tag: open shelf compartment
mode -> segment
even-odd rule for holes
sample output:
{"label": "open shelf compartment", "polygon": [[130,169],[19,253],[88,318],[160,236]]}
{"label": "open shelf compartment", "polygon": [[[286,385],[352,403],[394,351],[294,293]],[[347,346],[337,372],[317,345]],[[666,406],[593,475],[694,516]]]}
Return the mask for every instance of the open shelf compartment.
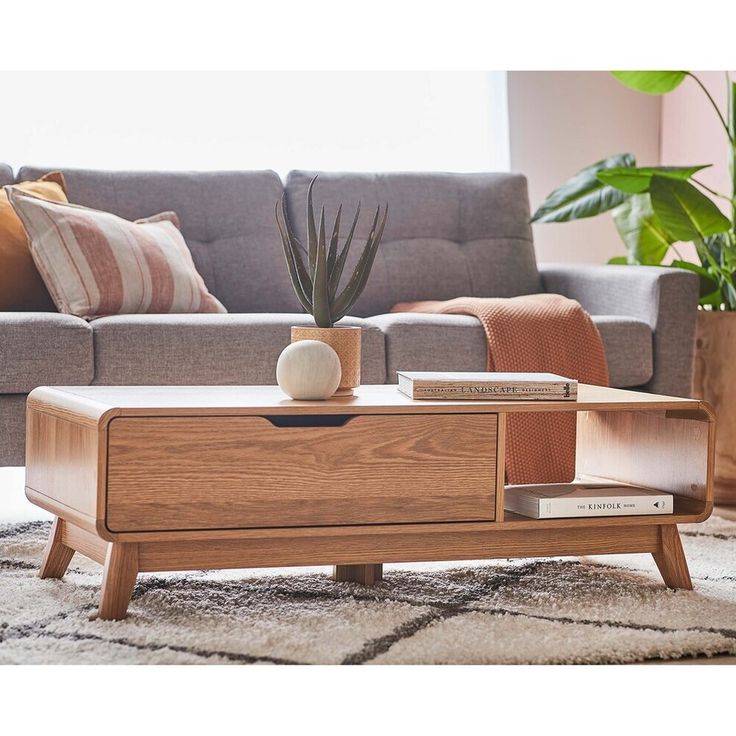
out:
{"label": "open shelf compartment", "polygon": [[650,523],[689,523],[702,521],[710,515],[712,508],[713,447],[715,438],[715,422],[711,412],[704,407],[696,407],[673,410],[640,408],[635,410],[580,410],[577,416],[576,477],[581,480],[625,482],[674,494],[674,511],[672,515],[625,516],[549,519],[533,519],[503,510],[503,498],[497,499],[497,521],[524,525],[567,526]]}

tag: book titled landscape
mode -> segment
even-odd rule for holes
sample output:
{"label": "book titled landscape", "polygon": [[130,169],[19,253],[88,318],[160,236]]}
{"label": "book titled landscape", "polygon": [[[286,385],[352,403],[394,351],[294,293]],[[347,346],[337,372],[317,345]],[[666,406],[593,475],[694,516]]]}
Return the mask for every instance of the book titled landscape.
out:
{"label": "book titled landscape", "polygon": [[577,396],[577,381],[550,373],[455,372],[420,372],[398,371],[398,390],[413,399],[486,400],[575,400]]}
{"label": "book titled landscape", "polygon": [[608,482],[585,482],[578,481],[570,483],[523,485],[506,485],[504,495],[504,509],[528,517],[540,519],[575,517],[619,516],[661,514],[673,514],[673,495],[665,492],[622,483]]}

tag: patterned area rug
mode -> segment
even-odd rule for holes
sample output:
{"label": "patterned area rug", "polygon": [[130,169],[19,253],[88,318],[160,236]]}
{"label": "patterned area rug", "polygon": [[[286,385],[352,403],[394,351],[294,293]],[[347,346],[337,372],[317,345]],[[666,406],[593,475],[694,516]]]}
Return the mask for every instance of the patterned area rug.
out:
{"label": "patterned area rug", "polygon": [[556,559],[386,566],[385,581],[370,590],[351,583],[335,583],[323,572],[242,570],[140,575],[127,620],[118,623],[89,620],[96,610],[102,568],[76,554],[64,581],[40,580],[36,575],[50,522],[37,522],[0,526],[0,663],[104,663],[179,664],[300,663],[345,664],[614,663],[736,652],[736,523],[715,518],[702,525],[680,527],[695,587],[694,592],[665,590],[649,555]]}

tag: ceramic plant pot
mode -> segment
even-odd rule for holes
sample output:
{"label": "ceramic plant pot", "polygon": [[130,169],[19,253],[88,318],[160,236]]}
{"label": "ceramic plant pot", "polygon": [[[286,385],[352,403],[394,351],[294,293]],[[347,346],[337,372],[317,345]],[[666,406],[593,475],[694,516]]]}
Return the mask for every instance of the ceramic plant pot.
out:
{"label": "ceramic plant pot", "polygon": [[291,326],[291,343],[303,340],[316,340],[327,344],[334,349],[340,360],[342,374],[340,383],[334,396],[353,396],[353,390],[360,385],[361,349],[361,341],[362,331],[360,327],[337,327],[325,328],[306,326]]}
{"label": "ceramic plant pot", "polygon": [[699,310],[698,314],[692,394],[694,398],[704,399],[715,408],[717,424],[715,447],[715,469],[714,498],[716,503],[736,505],[736,391],[734,387],[734,367],[736,363],[736,312]]}

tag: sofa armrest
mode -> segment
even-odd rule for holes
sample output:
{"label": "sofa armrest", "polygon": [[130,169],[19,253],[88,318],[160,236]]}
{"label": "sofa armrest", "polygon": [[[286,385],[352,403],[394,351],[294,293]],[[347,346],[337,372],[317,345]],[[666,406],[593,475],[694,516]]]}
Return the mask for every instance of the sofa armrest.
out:
{"label": "sofa armrest", "polygon": [[589,265],[565,264],[540,264],[540,271],[545,292],[562,294],[579,302],[589,313],[635,317],[648,323],[653,333],[654,374],[645,389],[654,393],[689,397],[691,389],[692,366],[699,286],[696,274],[680,269],[649,266]]}
{"label": "sofa armrest", "polygon": [[94,373],[92,330],[87,322],[77,317],[51,312],[0,312],[0,394],[23,394],[40,385],[87,385],[91,383]]}

